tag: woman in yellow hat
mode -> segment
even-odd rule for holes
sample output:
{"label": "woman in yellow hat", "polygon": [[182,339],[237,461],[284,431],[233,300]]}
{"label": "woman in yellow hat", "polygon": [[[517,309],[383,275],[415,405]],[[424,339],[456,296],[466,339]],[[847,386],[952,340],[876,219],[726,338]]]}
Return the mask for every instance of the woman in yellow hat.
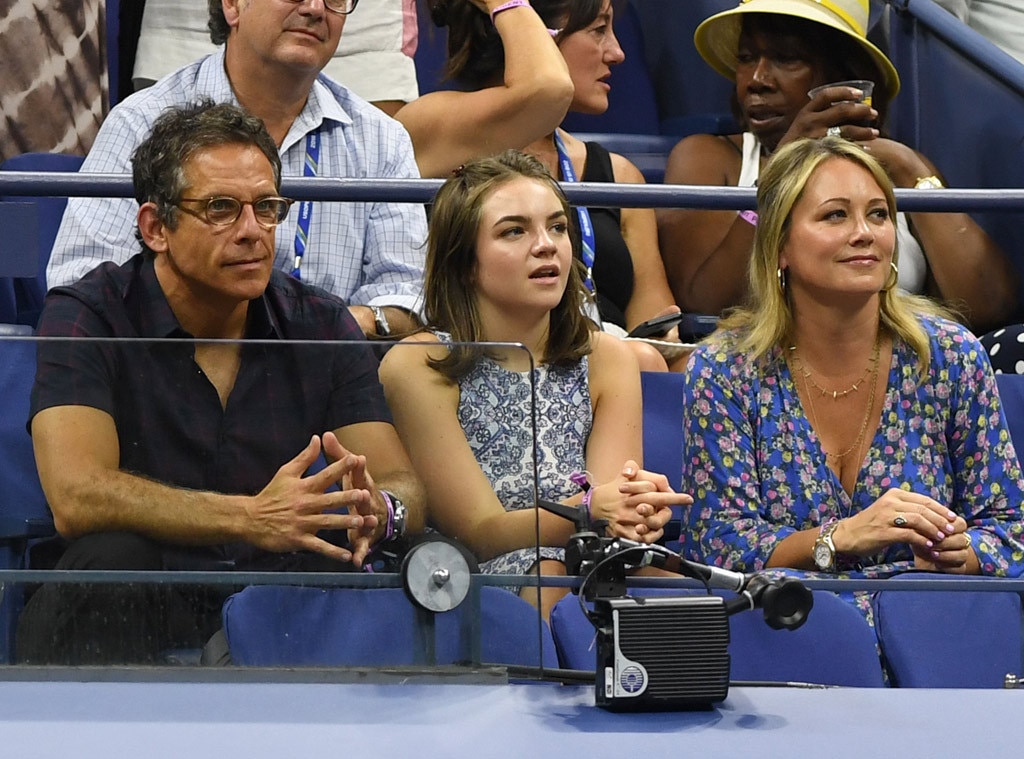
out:
{"label": "woman in yellow hat", "polygon": [[[885,54],[866,39],[869,0],[744,0],[737,7],[707,18],[696,30],[694,40],[699,53],[718,72],[735,81],[735,107],[743,133],[731,135],[693,135],[683,139],[670,154],[665,183],[753,187],[766,160],[778,148],[798,138],[838,135],[858,143],[884,166],[896,187],[937,189],[945,186],[936,165],[917,151],[885,136],[882,130],[887,106],[900,87],[899,75]],[[1016,306],[1016,275],[1009,260],[985,232],[963,213],[900,213],[897,230],[899,244],[898,285],[904,291],[938,297],[960,313],[979,332],[1005,323]],[[743,301],[747,291],[746,272],[757,216],[749,212],[666,209],[658,212],[660,247],[676,302],[685,310],[716,314]],[[811,96],[809,92],[828,83],[863,79],[875,83],[870,97],[853,85],[828,87]]]}

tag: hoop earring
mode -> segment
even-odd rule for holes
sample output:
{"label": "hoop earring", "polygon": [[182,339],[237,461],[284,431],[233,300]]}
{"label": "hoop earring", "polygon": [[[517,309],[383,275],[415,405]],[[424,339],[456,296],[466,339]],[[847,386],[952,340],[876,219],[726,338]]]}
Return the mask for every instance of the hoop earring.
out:
{"label": "hoop earring", "polygon": [[890,261],[891,273],[891,279],[887,281],[882,291],[888,292],[895,288],[898,282],[899,270],[895,261]]}
{"label": "hoop earring", "polygon": [[787,270],[781,267],[777,267],[777,279],[781,293],[785,296],[788,284]]}

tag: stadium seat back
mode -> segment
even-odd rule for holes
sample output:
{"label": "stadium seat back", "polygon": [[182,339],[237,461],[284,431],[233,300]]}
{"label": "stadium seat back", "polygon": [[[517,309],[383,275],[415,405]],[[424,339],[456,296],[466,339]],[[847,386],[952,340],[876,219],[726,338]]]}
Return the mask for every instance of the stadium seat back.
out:
{"label": "stadium seat back", "polygon": [[[29,413],[29,399],[35,373],[35,342],[29,338],[0,335],[0,476],[0,569],[22,569],[27,567],[27,552],[32,539],[53,535],[52,519],[38,478],[30,436],[26,429]],[[16,620],[22,606],[23,588],[12,585],[0,588],[0,663],[11,661]]]}
{"label": "stadium seat back", "polygon": [[413,606],[402,588],[320,588],[281,586],[255,586],[231,596],[224,605],[223,621],[233,663],[251,666],[405,666],[429,664],[445,665],[472,661],[475,642],[472,638],[479,631],[479,663],[554,667],[558,665],[551,633],[532,605],[502,587],[480,587],[479,616],[475,615],[471,596],[457,609],[434,616]]}
{"label": "stadium seat back", "polygon": [[[67,202],[67,197],[0,197],[0,227],[4,230],[0,243],[0,321],[34,326],[38,320],[47,288],[46,270],[52,248]],[[6,159],[0,166],[0,170],[30,172],[77,172],[84,159],[80,156],[50,153],[25,153]]]}
{"label": "stadium seat back", "polygon": [[[1002,688],[1006,674],[1022,672],[1021,598],[1016,592],[983,591],[915,591],[883,590],[875,597],[875,620],[878,638],[895,685],[901,687],[945,688]],[[948,580],[953,576],[946,574],[910,573],[893,578],[890,582],[929,578]]]}
{"label": "stadium seat back", "polygon": [[[883,687],[884,680],[873,631],[859,611],[830,592],[814,591],[814,604],[803,626],[793,631],[772,629],[766,624],[760,611],[744,611],[729,617],[730,679],[734,681],[794,682],[863,687]],[[579,606],[579,598],[571,594],[556,604],[551,615],[552,631],[562,665],[567,668],[592,671],[596,668],[595,630]],[[639,589],[631,595],[675,596],[701,594],[700,590]],[[718,595],[733,596],[729,592],[715,591]]]}

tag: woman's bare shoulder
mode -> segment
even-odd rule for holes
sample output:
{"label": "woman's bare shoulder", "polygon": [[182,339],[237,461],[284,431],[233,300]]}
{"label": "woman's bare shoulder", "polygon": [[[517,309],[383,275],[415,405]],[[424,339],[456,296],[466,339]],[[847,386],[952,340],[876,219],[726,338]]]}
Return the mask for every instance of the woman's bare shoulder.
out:
{"label": "woman's bare shoulder", "polygon": [[742,139],[741,135],[726,135],[694,134],[686,137],[676,144],[669,155],[666,166],[665,183],[692,184],[732,184],[725,179],[732,174],[737,174],[742,161],[741,149]]}
{"label": "woman's bare shoulder", "polygon": [[599,369],[605,367],[613,367],[625,364],[636,363],[635,355],[624,340],[608,333],[596,331],[592,333],[590,361],[591,365]]}

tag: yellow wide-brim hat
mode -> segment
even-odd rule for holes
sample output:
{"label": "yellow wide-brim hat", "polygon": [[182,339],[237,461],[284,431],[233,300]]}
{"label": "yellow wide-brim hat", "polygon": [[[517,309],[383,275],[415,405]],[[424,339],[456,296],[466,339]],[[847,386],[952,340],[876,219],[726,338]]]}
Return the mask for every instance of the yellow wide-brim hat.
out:
{"label": "yellow wide-brim hat", "polygon": [[694,39],[697,50],[708,64],[718,72],[730,79],[735,79],[738,47],[743,15],[751,13],[765,13],[797,17],[825,25],[853,38],[871,56],[885,80],[886,89],[890,98],[896,95],[900,87],[899,76],[893,64],[881,50],[866,39],[867,22],[869,17],[869,0],[742,0],[736,8],[721,12],[703,21],[696,29]]}

